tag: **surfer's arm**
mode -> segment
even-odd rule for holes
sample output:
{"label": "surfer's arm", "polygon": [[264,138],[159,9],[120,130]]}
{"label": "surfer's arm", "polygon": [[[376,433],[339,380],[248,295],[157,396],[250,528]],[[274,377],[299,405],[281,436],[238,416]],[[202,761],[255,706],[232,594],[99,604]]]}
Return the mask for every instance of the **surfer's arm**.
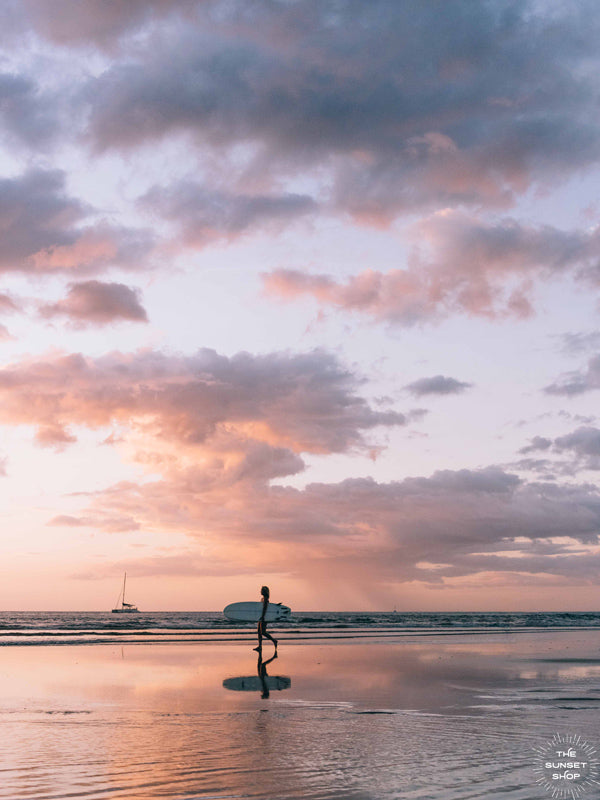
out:
{"label": "surfer's arm", "polygon": [[263,599],[263,606],[261,616],[259,621],[264,623],[265,617],[269,603],[269,601],[265,599]]}

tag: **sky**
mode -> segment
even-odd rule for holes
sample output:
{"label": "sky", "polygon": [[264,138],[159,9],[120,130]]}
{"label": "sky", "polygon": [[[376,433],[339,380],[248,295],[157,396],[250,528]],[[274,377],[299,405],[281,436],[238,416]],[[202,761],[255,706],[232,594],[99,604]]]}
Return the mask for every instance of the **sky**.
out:
{"label": "sky", "polygon": [[260,585],[269,584],[272,598],[299,610],[597,610],[600,600],[600,417],[600,202],[600,19],[595,1],[449,0],[4,0],[0,5],[0,508],[0,608],[14,610],[107,610],[113,606],[126,570],[129,600],[144,610],[219,610],[237,600],[259,599]]}

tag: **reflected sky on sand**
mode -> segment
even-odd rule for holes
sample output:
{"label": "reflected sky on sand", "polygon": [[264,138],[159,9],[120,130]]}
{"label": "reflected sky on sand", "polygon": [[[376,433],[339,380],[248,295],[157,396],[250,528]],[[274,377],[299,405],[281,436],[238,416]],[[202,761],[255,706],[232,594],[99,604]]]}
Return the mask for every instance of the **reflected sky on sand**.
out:
{"label": "reflected sky on sand", "polygon": [[463,637],[368,644],[281,644],[278,659],[265,647],[264,662],[247,644],[105,647],[9,647],[1,651],[0,719],[3,751],[0,779],[0,798],[8,800],[46,800],[74,795],[80,798],[229,798],[370,800],[399,797],[445,800],[482,797],[528,800],[536,795],[530,748],[559,731],[574,732],[589,740],[598,740],[597,720],[600,709],[600,633],[571,633],[562,635]]}

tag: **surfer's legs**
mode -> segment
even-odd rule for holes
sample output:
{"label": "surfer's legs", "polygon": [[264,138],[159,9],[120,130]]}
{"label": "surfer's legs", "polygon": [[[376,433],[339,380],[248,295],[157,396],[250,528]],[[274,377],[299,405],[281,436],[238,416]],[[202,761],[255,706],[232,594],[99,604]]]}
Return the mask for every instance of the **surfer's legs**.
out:
{"label": "surfer's legs", "polygon": [[272,637],[268,632],[266,628],[267,626],[265,621],[261,620],[258,624],[257,632],[258,636],[258,647],[254,649],[260,652],[262,649],[262,640],[263,636],[268,639],[272,642],[275,648],[277,648],[277,640]]}
{"label": "surfer's legs", "polygon": [[266,624],[263,624],[262,634],[273,643],[275,648],[277,648],[277,640],[272,637],[268,632],[266,629]]}

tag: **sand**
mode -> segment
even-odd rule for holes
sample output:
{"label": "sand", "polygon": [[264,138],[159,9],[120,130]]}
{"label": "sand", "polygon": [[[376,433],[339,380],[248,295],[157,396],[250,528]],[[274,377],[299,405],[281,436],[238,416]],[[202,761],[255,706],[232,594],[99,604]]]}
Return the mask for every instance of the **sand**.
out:
{"label": "sand", "polygon": [[[600,631],[571,631],[534,633],[381,638],[370,641],[281,641],[278,658],[267,666],[268,679],[259,680],[256,655],[247,642],[154,645],[10,647],[0,649],[0,731],[1,737],[0,798],[14,800],[56,798],[233,798],[371,800],[383,798],[532,800],[552,796],[548,786],[539,783],[539,756],[534,748],[544,748],[554,734],[578,736],[585,742],[600,746]],[[600,786],[580,785],[581,797],[600,798]],[[265,659],[273,652],[265,645]]]}

